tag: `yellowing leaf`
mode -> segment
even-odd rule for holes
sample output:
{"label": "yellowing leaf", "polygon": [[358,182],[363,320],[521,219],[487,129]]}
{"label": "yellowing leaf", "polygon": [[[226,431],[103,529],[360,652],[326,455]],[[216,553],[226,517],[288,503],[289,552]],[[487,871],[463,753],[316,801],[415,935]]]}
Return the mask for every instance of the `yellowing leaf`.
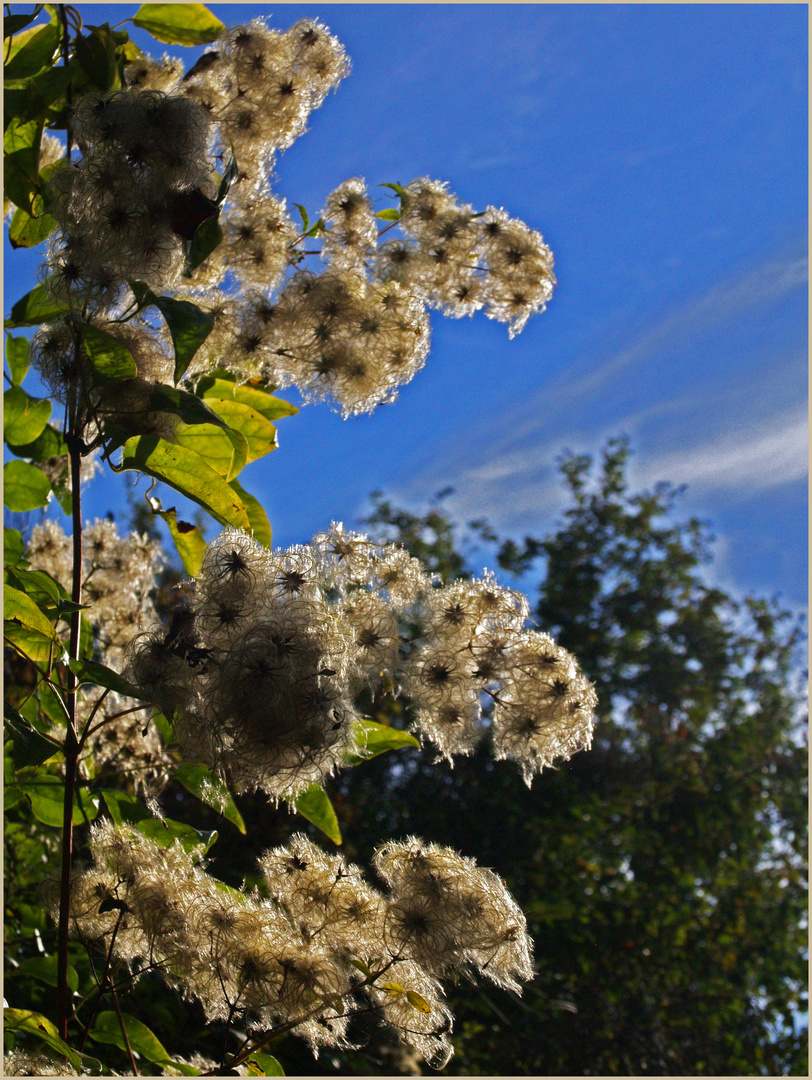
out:
{"label": "yellowing leaf", "polygon": [[199,574],[207,548],[205,538],[196,526],[184,521],[178,521],[175,510],[157,511],[167,524],[171,535],[186,571],[191,577],[195,577]]}
{"label": "yellowing leaf", "polygon": [[406,993],[407,1000],[414,1008],[423,1013],[427,1013],[431,1012],[431,1007],[425,999],[415,991],[409,990]]}
{"label": "yellowing leaf", "polygon": [[222,523],[245,529],[251,526],[243,503],[228,483],[197,454],[187,448],[169,443],[154,434],[130,438],[123,447],[122,468],[142,471],[162,481],[199,504]]}
{"label": "yellowing leaf", "polygon": [[249,405],[237,400],[220,399],[206,396],[206,404],[216,412],[230,427],[243,435],[248,445],[248,453],[247,464],[275,450],[277,444],[275,427],[262,415]]}
{"label": "yellowing leaf", "polygon": [[134,25],[144,29],[160,42],[167,44],[177,44],[190,46],[201,45],[215,40],[226,27],[203,4],[168,3],[170,4],[142,4],[133,19]]}

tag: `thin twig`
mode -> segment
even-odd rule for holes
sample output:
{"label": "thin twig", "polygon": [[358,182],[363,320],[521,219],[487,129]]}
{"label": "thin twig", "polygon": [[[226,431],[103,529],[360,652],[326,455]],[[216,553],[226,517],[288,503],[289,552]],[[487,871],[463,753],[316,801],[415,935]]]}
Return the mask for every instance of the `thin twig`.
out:
{"label": "thin twig", "polygon": [[93,965],[93,975],[97,979],[98,993],[96,1002],[89,1020],[86,1025],[83,1033],[80,1051],[84,1048],[90,1029],[96,1016],[108,984],[113,950],[116,937],[124,914],[124,909],[121,909],[112,934],[102,979],[98,980],[95,970],[95,965]]}
{"label": "thin twig", "polygon": [[81,741],[82,746],[88,737],[95,733],[107,724],[126,715],[151,707],[149,703],[145,703],[142,705],[136,706],[107,716],[92,728],[86,728]]}
{"label": "thin twig", "polygon": [[114,987],[111,990],[116,1011],[119,1021],[123,1037],[133,1070],[133,1075],[139,1076],[138,1070],[129,1040],[117,992]]}

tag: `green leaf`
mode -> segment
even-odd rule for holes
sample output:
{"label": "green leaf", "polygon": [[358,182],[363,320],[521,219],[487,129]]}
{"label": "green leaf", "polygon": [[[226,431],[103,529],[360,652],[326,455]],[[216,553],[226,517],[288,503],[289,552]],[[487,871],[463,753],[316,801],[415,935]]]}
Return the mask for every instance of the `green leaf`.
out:
{"label": "green leaf", "polygon": [[382,753],[404,747],[412,747],[419,748],[420,744],[416,738],[406,731],[368,720],[361,720],[355,730],[358,749],[358,754],[348,754],[345,761],[350,765],[357,765]]}
{"label": "green leaf", "polygon": [[283,1068],[276,1058],[268,1054],[259,1053],[251,1055],[246,1061],[249,1071],[249,1075],[264,1076],[282,1076],[286,1075]]}
{"label": "green leaf", "polygon": [[[51,424],[46,424],[39,436],[32,443],[20,444],[9,442],[9,448],[18,456],[39,461],[49,458],[67,455],[68,449],[60,433]],[[59,497],[58,488],[54,487],[58,497]],[[65,475],[67,479],[67,469]]]}
{"label": "green leaf", "polygon": [[68,665],[76,677],[79,685],[83,684],[96,685],[109,689],[121,695],[140,699],[140,690],[113,670],[101,663],[91,660],[78,660],[70,659]]}
{"label": "green leaf", "polygon": [[302,222],[302,230],[303,234],[306,234],[309,227],[309,217],[306,208],[301,204],[296,203],[294,204],[299,212]]}
{"label": "green leaf", "polygon": [[12,308],[10,318],[5,321],[5,326],[10,329],[38,325],[65,313],[68,309],[68,305],[54,300],[49,294],[45,284],[40,284],[15,303]]}
{"label": "green leaf", "polygon": [[174,731],[170,722],[162,712],[154,712],[150,720],[155,726],[161,737],[165,745],[171,745],[177,742]]}
{"label": "green leaf", "polygon": [[15,529],[8,527],[4,527],[4,566],[15,566],[23,560],[24,552],[25,548],[21,532]]}
{"label": "green leaf", "polygon": [[391,994],[396,996],[405,995],[406,993],[405,989],[398,983],[393,981],[383,984],[382,989]]}
{"label": "green leaf", "polygon": [[24,122],[18,117],[13,117],[6,127],[4,134],[4,196],[17,206],[32,214],[36,213],[32,203],[33,197],[39,190],[39,166],[40,148],[43,125],[42,118]]}
{"label": "green leaf", "polygon": [[173,431],[173,441],[199,455],[220,475],[229,481],[239,473],[248,459],[249,447],[243,435],[230,427],[211,407],[194,394],[168,386],[157,384],[150,391],[150,405],[157,410],[168,411],[180,417],[182,422]]}
{"label": "green leaf", "polygon": [[176,490],[201,505],[222,523],[245,529],[249,528],[250,524],[246,510],[236,493],[199,455],[183,447],[171,444],[154,435],[132,437],[124,444],[121,468],[139,470],[167,483]]}
{"label": "green leaf", "polygon": [[395,208],[388,208],[381,211],[376,212],[374,216],[380,219],[388,221],[399,221],[401,215],[399,210]]}
{"label": "green leaf", "polygon": [[166,818],[159,819],[149,818],[136,823],[136,828],[147,838],[162,847],[169,847],[177,840],[186,852],[191,852],[202,848],[201,855],[205,855],[211,846],[216,842],[218,835],[216,830],[212,832],[197,830],[186,824]]}
{"label": "green leaf", "polygon": [[171,3],[169,4],[145,4],[140,6],[133,20],[135,25],[145,30],[162,43],[193,46],[205,44],[215,40],[226,28],[203,4],[193,4]]}
{"label": "green leaf", "polygon": [[196,229],[190,245],[187,261],[187,276],[191,276],[192,271],[202,264],[219,245],[223,238],[223,232],[217,216],[213,216],[203,221]]}
{"label": "green leaf", "polygon": [[18,1031],[35,1036],[44,1042],[53,1050],[67,1058],[70,1063],[77,1071],[77,1075],[81,1073],[82,1055],[75,1052],[64,1042],[59,1037],[56,1028],[52,1022],[40,1014],[33,1011],[4,1007],[4,1028],[6,1032],[14,1032]]}
{"label": "green leaf", "polygon": [[62,657],[64,651],[61,642],[56,642],[21,622],[5,617],[4,622],[4,641],[34,663],[45,665]]}
{"label": "green leaf", "polygon": [[245,438],[247,445],[247,459],[245,463],[249,463],[266,455],[277,447],[276,429],[266,418],[244,401],[211,397],[206,397],[207,403],[230,428],[238,432]]}
{"label": "green leaf", "polygon": [[37,151],[37,164],[43,127],[42,121],[36,118],[25,122],[18,116],[12,116],[4,132],[4,153],[8,156],[25,149]]}
{"label": "green leaf", "polygon": [[84,350],[97,375],[104,379],[115,380],[133,378],[137,375],[136,365],[131,352],[121,341],[97,327],[82,322],[78,327]]}
{"label": "green leaf", "polygon": [[35,4],[34,11],[30,14],[8,15],[4,17],[3,24],[3,35],[4,39],[12,35],[17,33],[34,20],[43,8],[44,4]]}
{"label": "green leaf", "polygon": [[220,180],[215,198],[215,202],[219,205],[223,203],[231,186],[238,175],[239,171],[235,155],[232,147],[230,160]]}
{"label": "green leaf", "polygon": [[41,26],[33,27],[13,37],[9,50],[4,49],[4,79],[12,80],[26,78],[35,74],[52,61],[59,43],[59,29],[54,25],[49,23]]}
{"label": "green leaf", "polygon": [[264,509],[258,500],[241,486],[235,478],[230,484],[242,501],[246,509],[254,539],[268,549],[272,547],[272,530],[270,522]]}
{"label": "green leaf", "polygon": [[[174,379],[176,383],[181,379],[193,357],[210,333],[214,323],[214,316],[188,301],[177,300],[167,296],[157,296],[141,282],[131,282],[130,286],[140,305],[155,305],[160,310],[170,331],[175,350],[175,366]],[[184,5],[169,5],[179,7]]]}
{"label": "green leaf", "polygon": [[[155,1063],[168,1061],[170,1056],[157,1038],[148,1027],[136,1018],[126,1013],[122,1013],[128,1041],[133,1052],[141,1055],[149,1061]],[[127,1046],[116,1011],[105,1011],[98,1014],[89,1036],[97,1042],[112,1044],[126,1051]]]}
{"label": "green leaf", "polygon": [[[58,983],[57,977],[58,957],[54,955],[31,957],[22,961],[16,969],[7,969],[6,976],[27,976],[32,977],[48,985],[56,987]],[[72,965],[68,963],[67,980],[69,989],[73,992],[78,991],[79,980],[77,971]]]}
{"label": "green leaf", "polygon": [[59,615],[66,596],[65,591],[47,572],[19,567],[6,567],[6,574],[7,584],[23,592],[38,608],[50,622],[56,619]]}
{"label": "green leaf", "polygon": [[120,88],[121,84],[117,61],[115,41],[107,25],[88,27],[91,31],[88,37],[78,33],[74,39],[75,55],[78,62],[87,79],[88,86],[103,94]]}
{"label": "green leaf", "polygon": [[15,709],[8,703],[4,703],[4,714],[5,728],[13,743],[13,759],[15,769],[37,766],[63,750],[58,743],[39,732]]}
{"label": "green leaf", "polygon": [[4,464],[4,504],[10,511],[19,512],[40,508],[48,503],[51,490],[50,482],[41,469],[24,461],[14,460]]}
{"label": "green leaf", "polygon": [[34,441],[41,433],[47,424],[51,411],[51,402],[47,399],[33,398],[18,386],[12,386],[4,395],[4,437],[7,442],[14,444],[26,444]]}
{"label": "green leaf", "polygon": [[242,434],[222,424],[215,426],[211,423],[188,425],[180,421],[175,427],[173,438],[177,445],[195,453],[216,473],[228,482],[238,475],[248,459],[248,444]]}
{"label": "green leaf", "polygon": [[328,838],[338,845],[342,843],[342,838],[338,821],[335,811],[327,794],[319,784],[315,783],[295,799],[293,804],[297,812],[319,828]]}
{"label": "green leaf", "polygon": [[199,1070],[185,1063],[174,1061],[166,1061],[158,1063],[168,1075],[173,1075],[169,1071],[170,1069],[185,1076],[196,1076],[201,1075]]}
{"label": "green leaf", "polygon": [[119,827],[125,824],[134,824],[142,820],[151,818],[150,812],[142,802],[134,796],[122,791],[113,789],[103,789],[101,793],[113,821]]}
{"label": "green leaf", "polygon": [[215,410],[205,403],[196,395],[184,390],[162,384],[155,384],[150,391],[150,406],[157,411],[163,411],[170,412],[178,416],[188,425],[201,424],[213,424],[223,428],[227,426]]}
{"label": "green leaf", "polygon": [[246,834],[245,824],[232,796],[223,780],[216,776],[205,765],[183,762],[175,771],[174,778],[185,788],[207,805],[213,807],[238,829],[242,834]]}
{"label": "green leaf", "polygon": [[27,338],[8,335],[5,344],[5,357],[13,385],[21,385],[29,368],[29,342]]}
{"label": "green leaf", "polygon": [[49,213],[42,213],[38,216],[33,217],[24,210],[18,207],[11,219],[8,235],[12,249],[33,247],[44,241],[57,226],[56,220]]}
{"label": "green leaf", "polygon": [[31,214],[35,213],[32,200],[38,191],[38,179],[39,145],[34,147],[21,149],[4,155],[4,197]]}
{"label": "green leaf", "polygon": [[23,592],[7,584],[4,587],[4,634],[18,649],[35,662],[48,660],[49,656],[59,658],[63,651],[63,647],[50,622],[33,601]]}
{"label": "green leaf", "polygon": [[186,572],[191,577],[197,577],[200,571],[207,548],[206,540],[198,528],[193,524],[178,520],[176,511],[172,509],[167,511],[157,511],[166,523]]}
{"label": "green leaf", "polygon": [[47,733],[48,727],[44,722],[45,718],[50,722],[50,726],[63,726],[65,722],[65,713],[66,707],[62,695],[57,693],[51,685],[44,680],[39,683],[36,696],[40,707],[40,713],[36,718],[37,726],[41,733]]}
{"label": "green leaf", "polygon": [[378,185],[379,186],[390,188],[395,191],[402,200],[407,198],[407,193],[404,187],[398,183],[383,183]]}
{"label": "green leaf", "polygon": [[[48,773],[40,773],[35,777],[19,784],[22,791],[29,798],[34,816],[41,822],[52,827],[61,828],[63,823],[64,784],[61,778]],[[99,808],[99,795],[80,787],[76,792],[72,814],[73,825],[81,825],[85,820],[92,821],[97,816]]]}
{"label": "green leaf", "polygon": [[32,78],[15,82],[6,81],[5,94],[6,116],[9,116],[9,108],[15,109],[13,114],[23,123],[42,118],[51,106],[59,107],[66,102],[65,93],[71,81],[72,74],[71,69],[60,66],[47,68]]}

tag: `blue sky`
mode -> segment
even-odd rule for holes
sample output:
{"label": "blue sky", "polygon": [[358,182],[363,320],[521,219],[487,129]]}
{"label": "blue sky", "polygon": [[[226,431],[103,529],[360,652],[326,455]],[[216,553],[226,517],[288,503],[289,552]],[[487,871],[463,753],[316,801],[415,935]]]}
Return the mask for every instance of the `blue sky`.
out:
{"label": "blue sky", "polygon": [[[681,510],[710,519],[718,539],[713,579],[735,592],[779,593],[796,608],[807,605],[807,7],[799,4],[601,5],[212,5],[212,10],[228,25],[262,13],[281,29],[305,15],[321,18],[346,45],[354,71],[311,119],[310,131],[277,161],[275,191],[315,213],[341,180],[360,175],[371,185],[426,176],[446,181],[465,202],[499,205],[541,231],[555,253],[559,286],[547,311],[510,342],[504,327],[479,316],[458,321],[432,316],[433,346],[427,365],[394,404],[346,422],[319,405],[280,423],[280,450],[248,468],[240,479],[268,508],[277,545],[303,541],[335,519],[356,525],[375,487],[416,508],[446,485],[456,489],[446,505],[461,521],[485,516],[504,534],[542,533],[564,506],[554,464],[562,448],[597,453],[610,435],[627,432],[635,451],[631,482],[649,486],[662,479],[688,485]],[[129,5],[79,5],[86,22],[119,21],[136,10]],[[87,514],[103,514],[114,499],[110,484],[98,479],[88,491]],[[15,252],[5,266],[10,300],[25,288],[24,274],[12,285],[13,266],[31,264]],[[156,56],[165,48],[136,30],[134,40]],[[191,65],[198,51],[168,48]]]}

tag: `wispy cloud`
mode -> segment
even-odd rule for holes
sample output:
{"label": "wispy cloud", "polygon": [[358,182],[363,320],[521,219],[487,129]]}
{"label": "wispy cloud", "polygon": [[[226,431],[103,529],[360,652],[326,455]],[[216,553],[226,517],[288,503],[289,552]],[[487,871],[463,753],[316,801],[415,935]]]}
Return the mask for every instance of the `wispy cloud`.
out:
{"label": "wispy cloud", "polygon": [[[503,528],[521,529],[560,511],[563,498],[555,462],[564,445],[578,451],[597,452],[608,437],[625,430],[644,451],[633,463],[633,480],[647,486],[664,479],[687,484],[694,494],[736,500],[801,479],[806,475],[808,434],[805,406],[792,403],[805,362],[797,345],[777,347],[768,367],[752,364],[747,378],[726,382],[705,358],[729,350],[731,329],[760,308],[771,308],[807,283],[807,255],[795,250],[725,279],[638,334],[632,341],[587,367],[569,371],[491,423],[488,449],[475,456],[458,442],[434,449],[434,461],[402,491],[402,497],[419,501],[446,484],[456,488],[450,506],[461,518],[486,513]],[[651,382],[651,374],[665,354],[682,358],[685,378]],[[637,373],[646,373],[649,384],[636,390]],[[674,394],[675,380],[681,382],[681,392]],[[764,321],[774,316],[766,309]]]}
{"label": "wispy cloud", "polygon": [[769,427],[756,431],[741,430],[698,446],[656,456],[646,461],[637,471],[638,478],[646,485],[666,477],[678,477],[696,492],[714,491],[736,497],[746,496],[805,478],[808,472],[808,419],[805,410],[797,410],[772,419]]}

